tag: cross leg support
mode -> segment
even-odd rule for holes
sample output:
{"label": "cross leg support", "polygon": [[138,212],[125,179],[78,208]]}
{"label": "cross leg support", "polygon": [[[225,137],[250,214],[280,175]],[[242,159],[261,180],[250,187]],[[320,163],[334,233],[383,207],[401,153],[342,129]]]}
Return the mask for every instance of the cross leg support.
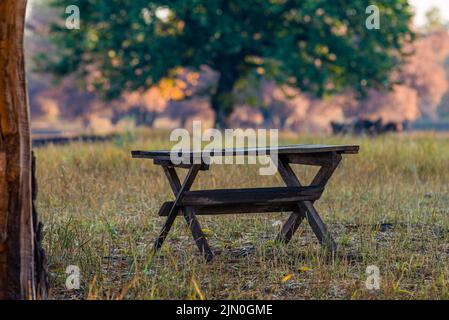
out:
{"label": "cross leg support", "polygon": [[190,169],[182,186],[175,169],[172,167],[163,166],[164,171],[168,179],[173,192],[175,194],[176,198],[158,238],[156,240],[154,246],[154,250],[159,250],[161,247],[178,214],[179,210],[181,209],[184,217],[195,241],[200,251],[208,263],[213,259],[213,254],[210,248],[199,223],[197,219],[193,208],[185,207],[180,208],[179,205],[185,191],[189,191],[201,167],[200,165],[193,165]]}
{"label": "cross leg support", "polygon": [[[305,217],[313,231],[320,242],[326,249],[332,252],[336,252],[337,246],[326,226],[320,217],[314,206],[314,202],[310,201],[303,201],[297,203],[297,209],[292,213],[284,224],[277,238],[277,241],[285,243],[289,242],[303,220]],[[322,165],[320,169],[312,181],[311,185],[316,185],[324,187],[341,161],[341,155],[334,152],[328,156],[332,157],[328,165]],[[278,169],[281,176],[287,186],[301,186],[301,183],[290,166],[288,159],[284,157],[280,157],[278,163]]]}

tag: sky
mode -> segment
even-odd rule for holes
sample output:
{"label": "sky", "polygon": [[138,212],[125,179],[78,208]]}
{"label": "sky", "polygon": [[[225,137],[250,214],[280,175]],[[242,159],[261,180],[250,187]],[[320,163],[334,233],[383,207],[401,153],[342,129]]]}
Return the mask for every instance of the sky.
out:
{"label": "sky", "polygon": [[409,0],[410,4],[415,8],[416,15],[415,20],[416,24],[419,26],[423,25],[425,21],[425,13],[434,6],[440,9],[441,14],[444,19],[449,21],[449,0]]}

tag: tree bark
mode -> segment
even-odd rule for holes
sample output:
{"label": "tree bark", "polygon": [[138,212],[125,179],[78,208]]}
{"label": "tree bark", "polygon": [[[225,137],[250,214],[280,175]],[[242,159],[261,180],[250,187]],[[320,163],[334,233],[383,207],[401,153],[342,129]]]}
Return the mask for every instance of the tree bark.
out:
{"label": "tree bark", "polygon": [[215,112],[216,116],[215,123],[216,127],[222,129],[230,127],[229,117],[233,110],[233,90],[236,83],[238,79],[238,73],[236,69],[232,67],[226,67],[221,70],[215,93],[212,96],[211,102],[212,108]]}
{"label": "tree bark", "polygon": [[0,7],[0,299],[31,299],[42,298],[46,288],[42,291],[41,285],[36,279],[37,266],[35,257],[37,248],[35,242],[39,242],[34,230],[38,225],[33,221],[31,181],[32,173],[32,162],[29,117],[24,64],[23,41],[24,26],[26,7],[26,0],[0,0]]}

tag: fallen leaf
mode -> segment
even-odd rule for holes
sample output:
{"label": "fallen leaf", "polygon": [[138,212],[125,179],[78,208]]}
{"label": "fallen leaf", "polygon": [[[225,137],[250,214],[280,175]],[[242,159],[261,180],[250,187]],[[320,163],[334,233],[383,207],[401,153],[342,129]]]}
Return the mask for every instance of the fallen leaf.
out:
{"label": "fallen leaf", "polygon": [[312,270],[312,269],[306,266],[302,266],[304,267],[300,267],[298,270],[301,272],[306,272]]}
{"label": "fallen leaf", "polygon": [[204,228],[202,230],[204,234],[211,235],[213,233],[210,229]]}
{"label": "fallen leaf", "polygon": [[293,274],[287,274],[286,277],[285,275],[281,281],[283,283],[287,282],[291,277],[292,279]]}

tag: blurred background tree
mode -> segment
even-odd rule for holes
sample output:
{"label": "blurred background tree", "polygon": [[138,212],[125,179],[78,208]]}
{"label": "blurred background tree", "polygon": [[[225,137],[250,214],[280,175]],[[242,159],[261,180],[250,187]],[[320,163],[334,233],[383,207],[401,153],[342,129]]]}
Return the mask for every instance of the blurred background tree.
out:
{"label": "blurred background tree", "polygon": [[426,21],[423,27],[423,31],[426,33],[443,29],[449,29],[449,24],[443,17],[439,8],[435,7],[433,7],[427,11],[425,15],[426,17]]}
{"label": "blurred background tree", "polygon": [[233,91],[238,80],[249,78],[265,78],[321,96],[338,92],[351,87],[362,94],[369,88],[387,88],[392,85],[391,72],[400,66],[404,52],[403,46],[414,38],[410,29],[412,13],[407,0],[384,0],[375,2],[380,10],[380,29],[367,29],[365,24],[367,17],[366,8],[373,3],[368,0],[248,0],[244,1],[224,0],[211,1],[201,0],[154,1],[135,0],[131,1],[117,0],[51,0],[52,5],[59,9],[62,19],[67,5],[78,5],[81,15],[81,29],[70,30],[65,27],[64,19],[52,27],[51,40],[57,49],[55,54],[43,54],[38,57],[38,64],[41,70],[49,71],[56,75],[75,74],[83,84],[92,86],[106,98],[119,97],[123,92],[149,88],[163,80],[174,78],[181,67],[196,70],[205,65],[220,74],[210,93],[212,107],[216,114],[216,122],[219,127],[226,126],[234,104]]}

